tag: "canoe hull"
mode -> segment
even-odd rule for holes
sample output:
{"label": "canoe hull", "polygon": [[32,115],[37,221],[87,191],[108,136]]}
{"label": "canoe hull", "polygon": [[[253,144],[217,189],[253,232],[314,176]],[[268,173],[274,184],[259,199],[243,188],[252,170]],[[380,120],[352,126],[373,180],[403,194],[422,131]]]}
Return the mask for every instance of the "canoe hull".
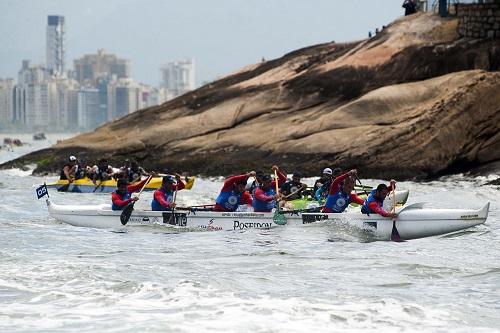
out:
{"label": "canoe hull", "polygon": [[[98,186],[94,185],[90,179],[86,178],[76,180],[68,186],[68,180],[59,180],[53,183],[47,185],[48,188],[54,188],[58,189],[64,188],[64,192],[79,193],[111,193],[116,190],[117,186],[116,180],[109,180],[98,183]],[[149,183],[145,186],[145,191],[153,191],[161,187],[162,177],[153,177]],[[195,181],[195,177],[190,177],[186,183],[186,189],[191,189]]]}
{"label": "canoe hull", "polygon": [[[194,231],[228,231],[252,229],[266,229],[278,227],[273,221],[273,213],[239,212],[230,212],[226,213],[198,211],[177,211],[173,214],[169,212],[146,211],[134,210],[126,227],[143,226],[162,226],[173,231],[189,230]],[[413,208],[400,210],[397,222],[397,227],[401,238],[407,240],[445,234],[469,228],[485,222],[488,214],[489,203],[479,210],[463,209],[439,209]],[[392,220],[378,215],[372,215],[368,216],[360,213],[356,210],[340,214],[306,213],[284,213],[288,226],[299,226],[321,222],[325,222],[357,229],[368,232],[374,238],[380,240],[390,240],[392,228]],[[76,226],[96,228],[121,229],[120,215],[122,211],[112,211],[108,205],[89,206],[73,205],[57,205],[47,200],[49,214],[58,221]]]}

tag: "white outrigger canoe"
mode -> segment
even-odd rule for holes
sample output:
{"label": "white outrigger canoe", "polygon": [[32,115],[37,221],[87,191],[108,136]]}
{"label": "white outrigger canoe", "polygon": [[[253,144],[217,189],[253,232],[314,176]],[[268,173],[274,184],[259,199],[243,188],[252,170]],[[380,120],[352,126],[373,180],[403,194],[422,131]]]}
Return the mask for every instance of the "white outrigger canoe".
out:
{"label": "white outrigger canoe", "polygon": [[[138,210],[134,210],[126,227],[150,225],[164,226],[173,230],[195,230],[210,231],[227,230],[265,229],[281,227],[273,222],[274,213],[240,212],[182,211],[169,212]],[[398,216],[396,224],[401,239],[406,240],[445,234],[469,228],[484,223],[488,215],[489,203],[479,210],[467,209],[447,209],[425,208],[423,203],[417,203],[398,209]],[[369,216],[359,212],[359,207],[340,214],[283,212],[287,220],[287,225],[296,226],[309,224],[321,221],[345,226],[368,232],[377,240],[390,240],[393,224],[392,219],[373,214]],[[47,199],[48,210],[50,215],[57,220],[71,225],[85,227],[118,229],[125,228],[120,221],[121,211],[112,211],[110,205],[57,205]]]}

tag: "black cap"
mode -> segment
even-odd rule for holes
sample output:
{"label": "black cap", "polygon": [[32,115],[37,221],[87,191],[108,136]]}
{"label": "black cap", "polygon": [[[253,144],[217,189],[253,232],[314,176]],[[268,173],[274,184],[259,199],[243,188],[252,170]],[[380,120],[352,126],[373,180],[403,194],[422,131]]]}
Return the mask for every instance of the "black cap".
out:
{"label": "black cap", "polygon": [[291,177],[294,178],[301,178],[302,176],[300,172],[294,172],[293,176]]}
{"label": "black cap", "polygon": [[171,176],[164,176],[162,179],[162,183],[166,184],[167,183],[171,183],[172,185],[175,181],[173,177]]}

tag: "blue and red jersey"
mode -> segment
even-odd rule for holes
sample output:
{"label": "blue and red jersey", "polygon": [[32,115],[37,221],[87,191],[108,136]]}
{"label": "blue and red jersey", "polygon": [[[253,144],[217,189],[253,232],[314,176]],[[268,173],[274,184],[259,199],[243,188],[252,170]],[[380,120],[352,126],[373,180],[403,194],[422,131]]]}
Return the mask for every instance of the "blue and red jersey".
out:
{"label": "blue and red jersey", "polygon": [[153,199],[151,205],[153,211],[163,211],[172,209],[171,204],[173,201],[174,192],[181,190],[185,188],[185,183],[180,179],[177,184],[173,185],[171,190],[166,191],[163,187],[155,191],[153,195]]}
{"label": "blue and red jersey", "polygon": [[[274,198],[276,185],[276,180],[273,180],[269,188],[265,189],[261,186],[257,187],[254,193],[253,207],[255,212],[269,212],[276,206],[276,202]],[[277,180],[279,188],[287,180],[286,175],[281,172],[277,172],[278,180]]]}
{"label": "blue and red jersey", "polygon": [[329,191],[325,205],[322,212],[327,213],[341,213],[348,207],[351,202],[355,202],[362,205],[365,201],[354,193],[345,193],[342,188],[342,183],[349,175],[346,173],[334,179],[331,185]]}
{"label": "blue and red jersey", "polygon": [[235,188],[235,184],[240,181],[247,180],[248,176],[245,174],[231,177],[225,180],[224,184],[219,195],[216,200],[216,203],[214,207],[214,211],[236,211],[239,205],[252,205],[252,198],[249,192],[245,191],[242,193],[237,192]]}
{"label": "blue and red jersey", "polygon": [[145,179],[139,183],[132,185],[128,185],[125,193],[117,193],[117,191],[113,192],[112,195],[112,210],[123,210],[124,207],[128,204],[133,201],[131,198],[131,193],[138,192],[144,185],[148,179]]}

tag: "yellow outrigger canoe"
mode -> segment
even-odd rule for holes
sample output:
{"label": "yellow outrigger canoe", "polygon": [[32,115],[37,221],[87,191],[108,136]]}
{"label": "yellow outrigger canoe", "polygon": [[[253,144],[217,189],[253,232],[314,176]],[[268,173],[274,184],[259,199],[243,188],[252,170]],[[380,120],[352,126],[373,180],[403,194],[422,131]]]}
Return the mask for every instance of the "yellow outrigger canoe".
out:
{"label": "yellow outrigger canoe", "polygon": [[[59,180],[53,183],[47,184],[47,187],[55,188],[58,190],[66,192],[83,193],[110,193],[116,190],[117,186],[117,182],[113,179],[105,181],[100,182],[98,181],[96,186],[89,178],[86,177],[81,179],[76,180],[70,184],[67,180]],[[153,177],[150,181],[146,186],[144,190],[147,191],[152,191],[157,189],[161,187],[162,181],[162,177]],[[195,177],[183,177],[186,184],[185,190],[186,189],[190,190],[194,186]]]}

